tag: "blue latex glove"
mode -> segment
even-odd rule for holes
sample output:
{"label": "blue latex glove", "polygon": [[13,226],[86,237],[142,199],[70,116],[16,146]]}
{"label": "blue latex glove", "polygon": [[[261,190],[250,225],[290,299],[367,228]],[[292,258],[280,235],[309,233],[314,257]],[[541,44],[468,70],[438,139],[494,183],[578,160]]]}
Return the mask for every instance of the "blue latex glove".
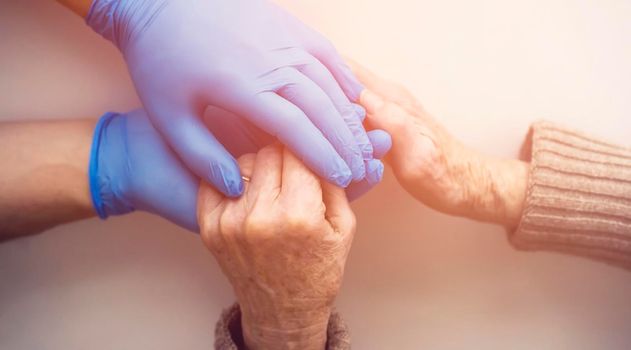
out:
{"label": "blue latex glove", "polygon": [[199,177],[209,182],[226,195],[237,196],[242,193],[243,184],[236,161],[208,129],[203,127],[202,116],[207,106],[215,106],[243,117],[287,146],[316,174],[344,188],[352,181],[365,178],[366,162],[372,159],[372,146],[361,123],[363,109],[355,109],[351,101],[357,100],[362,87],[333,47],[326,39],[277,6],[265,0],[94,0],[86,21],[94,30],[113,42],[123,54],[137,91],[152,123],[188,168]]}
{"label": "blue latex glove", "polygon": [[[163,217],[191,231],[198,232],[196,210],[199,181],[184,165],[153,127],[144,110],[136,110],[126,114],[108,113],[101,117],[95,129],[89,168],[90,186],[93,203],[98,215],[104,219],[112,215],[121,215],[137,210],[146,211]],[[218,117],[224,121],[219,128],[210,128],[235,156],[253,152],[275,140],[248,122],[229,113],[219,110],[210,110],[204,119],[210,123]],[[352,184],[347,190],[349,196],[357,197],[367,191],[381,180],[383,173],[383,164],[377,159],[367,162],[368,173],[365,179]],[[374,156],[379,159],[388,151],[391,145],[390,136],[380,129],[367,133],[374,147]]]}

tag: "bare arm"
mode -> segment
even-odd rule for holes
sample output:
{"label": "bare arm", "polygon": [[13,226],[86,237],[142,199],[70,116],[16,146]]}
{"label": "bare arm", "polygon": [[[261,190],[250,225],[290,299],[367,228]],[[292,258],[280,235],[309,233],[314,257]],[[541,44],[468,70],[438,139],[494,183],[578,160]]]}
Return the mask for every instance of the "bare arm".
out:
{"label": "bare arm", "polygon": [[88,120],[58,122],[50,121],[28,122],[10,122],[0,123],[0,158],[2,165],[0,172],[0,240],[36,233],[60,224],[94,216],[90,197],[87,173],[94,121]]}
{"label": "bare arm", "polygon": [[58,0],[56,1],[68,8],[83,18],[87,16],[89,9],[92,3],[92,0]]}

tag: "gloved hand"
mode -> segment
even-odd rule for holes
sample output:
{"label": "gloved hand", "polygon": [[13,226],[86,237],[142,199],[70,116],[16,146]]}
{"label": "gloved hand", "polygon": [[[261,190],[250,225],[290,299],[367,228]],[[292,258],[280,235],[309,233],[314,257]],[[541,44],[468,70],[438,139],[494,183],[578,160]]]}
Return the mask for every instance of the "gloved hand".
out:
{"label": "gloved hand", "polygon": [[152,123],[183,162],[197,176],[209,182],[226,195],[234,197],[241,194],[243,185],[236,161],[208,129],[204,128],[201,118],[207,106],[214,106],[244,117],[262,130],[274,136],[289,148],[315,173],[337,185],[346,187],[352,180],[360,180],[365,177],[365,161],[372,159],[372,146],[360,121],[365,112],[350,102],[358,99],[362,88],[334,48],[327,40],[275,5],[265,0],[94,0],[85,20],[93,29],[117,45],[123,54],[138,94],[148,113]]}
{"label": "gloved hand", "polygon": [[[153,127],[144,110],[140,109],[124,114],[108,113],[101,117],[95,129],[89,168],[90,186],[93,203],[96,211],[101,218],[106,218],[111,215],[121,215],[137,210],[143,210],[163,217],[191,231],[198,232],[196,209],[199,179],[188,170]],[[246,121],[227,112],[215,109],[206,114],[205,120],[209,123],[218,118],[224,121],[219,128],[210,128],[236,157],[254,152],[274,141],[274,139]],[[349,197],[356,198],[367,191],[381,180],[383,173],[383,164],[378,160],[367,161],[369,172],[364,180],[351,184],[347,190]],[[375,149],[374,156],[381,159],[389,149],[391,144],[390,136],[380,129],[367,133]]]}

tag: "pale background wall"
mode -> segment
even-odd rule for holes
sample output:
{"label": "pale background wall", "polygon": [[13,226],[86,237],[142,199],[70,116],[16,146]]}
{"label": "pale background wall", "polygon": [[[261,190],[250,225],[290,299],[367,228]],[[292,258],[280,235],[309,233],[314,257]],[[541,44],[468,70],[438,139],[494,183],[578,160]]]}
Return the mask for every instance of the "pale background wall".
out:
{"label": "pale background wall", "polygon": [[[328,35],[341,50],[379,72],[406,84],[450,130],[471,145],[495,155],[515,156],[531,121],[545,117],[628,144],[631,128],[631,2],[622,0],[454,1],[283,0],[282,4]],[[355,349],[459,349],[463,348],[516,349],[622,349],[631,346],[631,273],[577,258],[545,253],[518,253],[508,245],[502,228],[441,216],[406,197],[389,173],[383,185],[355,204],[359,227],[338,306],[352,329]],[[45,234],[0,245],[0,349],[210,349],[213,340],[212,329],[221,308],[232,303],[231,289],[198,238],[160,219],[141,214],[101,222],[96,219],[56,228]],[[85,27],[81,20],[50,0],[1,0],[0,5],[0,117],[4,119],[96,117],[106,110],[126,110],[139,105],[122,61],[116,50]]]}

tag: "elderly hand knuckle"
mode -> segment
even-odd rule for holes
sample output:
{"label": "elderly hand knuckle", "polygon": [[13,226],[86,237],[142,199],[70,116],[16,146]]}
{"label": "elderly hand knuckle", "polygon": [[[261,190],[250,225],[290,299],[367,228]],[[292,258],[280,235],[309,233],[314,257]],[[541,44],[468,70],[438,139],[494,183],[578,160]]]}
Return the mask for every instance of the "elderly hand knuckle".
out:
{"label": "elderly hand knuckle", "polygon": [[237,231],[239,226],[234,213],[232,210],[224,210],[219,217],[219,230],[221,234],[228,235],[232,235]]}
{"label": "elderly hand knuckle", "polygon": [[245,220],[243,225],[245,233],[249,235],[251,234],[255,234],[262,231],[266,228],[266,224],[263,221],[261,216],[259,215],[248,215]]}
{"label": "elderly hand knuckle", "polygon": [[313,219],[310,218],[308,214],[301,211],[292,210],[285,213],[283,219],[284,223],[287,228],[295,233],[303,233],[313,227],[314,225]]}

